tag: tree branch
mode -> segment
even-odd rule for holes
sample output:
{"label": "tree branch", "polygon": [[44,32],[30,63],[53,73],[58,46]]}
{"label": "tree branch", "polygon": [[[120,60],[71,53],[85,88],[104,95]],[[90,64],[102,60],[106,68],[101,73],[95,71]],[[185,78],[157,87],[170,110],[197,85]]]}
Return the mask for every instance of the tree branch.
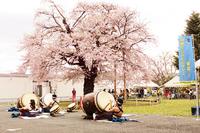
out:
{"label": "tree branch", "polygon": [[82,13],[77,19],[72,26],[72,28],[76,28],[74,27],[76,26],[78,22],[85,13],[87,11],[83,11]]}

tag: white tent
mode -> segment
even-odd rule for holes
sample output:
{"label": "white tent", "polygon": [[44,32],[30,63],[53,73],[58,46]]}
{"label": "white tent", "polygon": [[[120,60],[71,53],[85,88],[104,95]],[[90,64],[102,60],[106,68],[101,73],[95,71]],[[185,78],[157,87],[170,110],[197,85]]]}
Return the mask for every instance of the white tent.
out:
{"label": "white tent", "polygon": [[[127,80],[126,83],[127,88],[138,87],[160,87],[158,85],[151,81],[142,81],[138,83],[136,83],[130,80]],[[124,84],[123,80],[119,80],[118,82],[117,80],[117,86],[121,88],[125,87],[124,86]]]}
{"label": "white tent", "polygon": [[200,59],[195,62],[195,67],[200,67]]}
{"label": "white tent", "polygon": [[[130,80],[127,80],[126,82],[126,86],[127,88],[140,87],[159,87],[158,85],[151,81],[141,81],[140,83],[136,83]],[[100,88],[113,89],[114,87],[114,82],[111,80],[104,80],[99,83],[94,86],[99,89]],[[117,80],[117,88],[120,89],[124,88],[124,81],[122,80]]]}
{"label": "white tent", "polygon": [[180,83],[180,79],[178,75],[176,75],[176,76],[166,83],[165,82],[164,87],[186,87],[191,85],[189,84]]}
{"label": "white tent", "polygon": [[151,81],[142,81],[142,82],[134,84],[133,82],[132,86],[135,87],[159,87],[157,84]]}

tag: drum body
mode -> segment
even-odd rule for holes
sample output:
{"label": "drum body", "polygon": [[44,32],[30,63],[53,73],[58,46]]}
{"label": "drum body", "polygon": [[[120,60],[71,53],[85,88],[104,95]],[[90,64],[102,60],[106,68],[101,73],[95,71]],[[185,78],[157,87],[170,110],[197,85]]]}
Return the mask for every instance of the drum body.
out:
{"label": "drum body", "polygon": [[83,110],[87,115],[92,116],[92,114],[96,112],[97,110],[96,106],[95,105],[94,99],[95,97],[95,93],[89,93],[85,95],[84,96],[82,101],[83,105]]}
{"label": "drum body", "polygon": [[17,106],[19,108],[26,107],[30,105],[30,100],[34,100],[37,107],[39,104],[39,100],[37,96],[35,94],[31,93],[28,93],[23,95],[19,98],[18,97]]}
{"label": "drum body", "polygon": [[113,107],[116,103],[113,95],[109,93],[102,91],[100,91],[96,93],[92,93],[86,94],[83,98],[83,109],[86,114],[91,116],[93,113],[100,112],[106,112]]}

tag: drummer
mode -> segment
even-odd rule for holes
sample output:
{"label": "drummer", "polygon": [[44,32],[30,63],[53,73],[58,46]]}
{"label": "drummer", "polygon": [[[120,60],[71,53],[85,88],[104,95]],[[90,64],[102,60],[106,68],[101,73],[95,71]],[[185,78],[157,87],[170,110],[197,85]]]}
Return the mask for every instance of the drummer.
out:
{"label": "drummer", "polygon": [[34,99],[31,99],[30,102],[31,103],[27,106],[20,108],[19,109],[21,117],[22,116],[26,116],[33,117],[39,114],[39,112],[38,107],[37,107]]}
{"label": "drummer", "polygon": [[47,105],[42,102],[40,102],[42,108],[42,112],[48,112],[49,113],[51,108],[52,108],[54,104],[58,104],[59,106],[59,103],[57,101],[57,95],[55,94],[52,95],[52,101],[48,104],[50,105]]}
{"label": "drummer", "polygon": [[93,116],[93,120],[99,120],[106,119],[110,121],[112,121],[114,117],[115,118],[120,118],[122,116],[123,112],[122,107],[123,103],[123,99],[119,98],[118,97],[117,103],[116,105],[106,112],[102,112],[94,113]]}

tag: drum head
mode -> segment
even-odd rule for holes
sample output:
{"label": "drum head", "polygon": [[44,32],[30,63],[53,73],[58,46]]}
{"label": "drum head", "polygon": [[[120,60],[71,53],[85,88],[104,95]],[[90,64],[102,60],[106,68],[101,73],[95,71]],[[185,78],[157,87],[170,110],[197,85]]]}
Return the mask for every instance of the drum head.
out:
{"label": "drum head", "polygon": [[47,106],[52,102],[53,102],[52,95],[51,93],[47,93],[42,99],[43,103]]}
{"label": "drum head", "polygon": [[67,109],[71,111],[75,109],[76,107],[76,103],[72,103],[68,105],[67,108]]}
{"label": "drum head", "polygon": [[73,108],[76,104],[77,103],[72,103],[68,105],[68,108]]}
{"label": "drum head", "polygon": [[21,97],[20,101],[21,99],[21,103],[19,104],[22,104],[22,107],[29,106],[30,105],[30,101],[32,98],[35,102],[37,106],[39,104],[39,100],[37,96],[35,94],[29,93],[30,94],[25,94]]}
{"label": "drum head", "polygon": [[101,91],[97,93],[96,92],[95,99],[95,104],[98,110],[102,112],[103,111],[107,111],[113,107],[116,103],[113,95],[107,92]]}
{"label": "drum head", "polygon": [[54,112],[55,113],[59,112],[59,108],[60,109],[58,104],[56,104],[52,106],[50,110],[50,112]]}

